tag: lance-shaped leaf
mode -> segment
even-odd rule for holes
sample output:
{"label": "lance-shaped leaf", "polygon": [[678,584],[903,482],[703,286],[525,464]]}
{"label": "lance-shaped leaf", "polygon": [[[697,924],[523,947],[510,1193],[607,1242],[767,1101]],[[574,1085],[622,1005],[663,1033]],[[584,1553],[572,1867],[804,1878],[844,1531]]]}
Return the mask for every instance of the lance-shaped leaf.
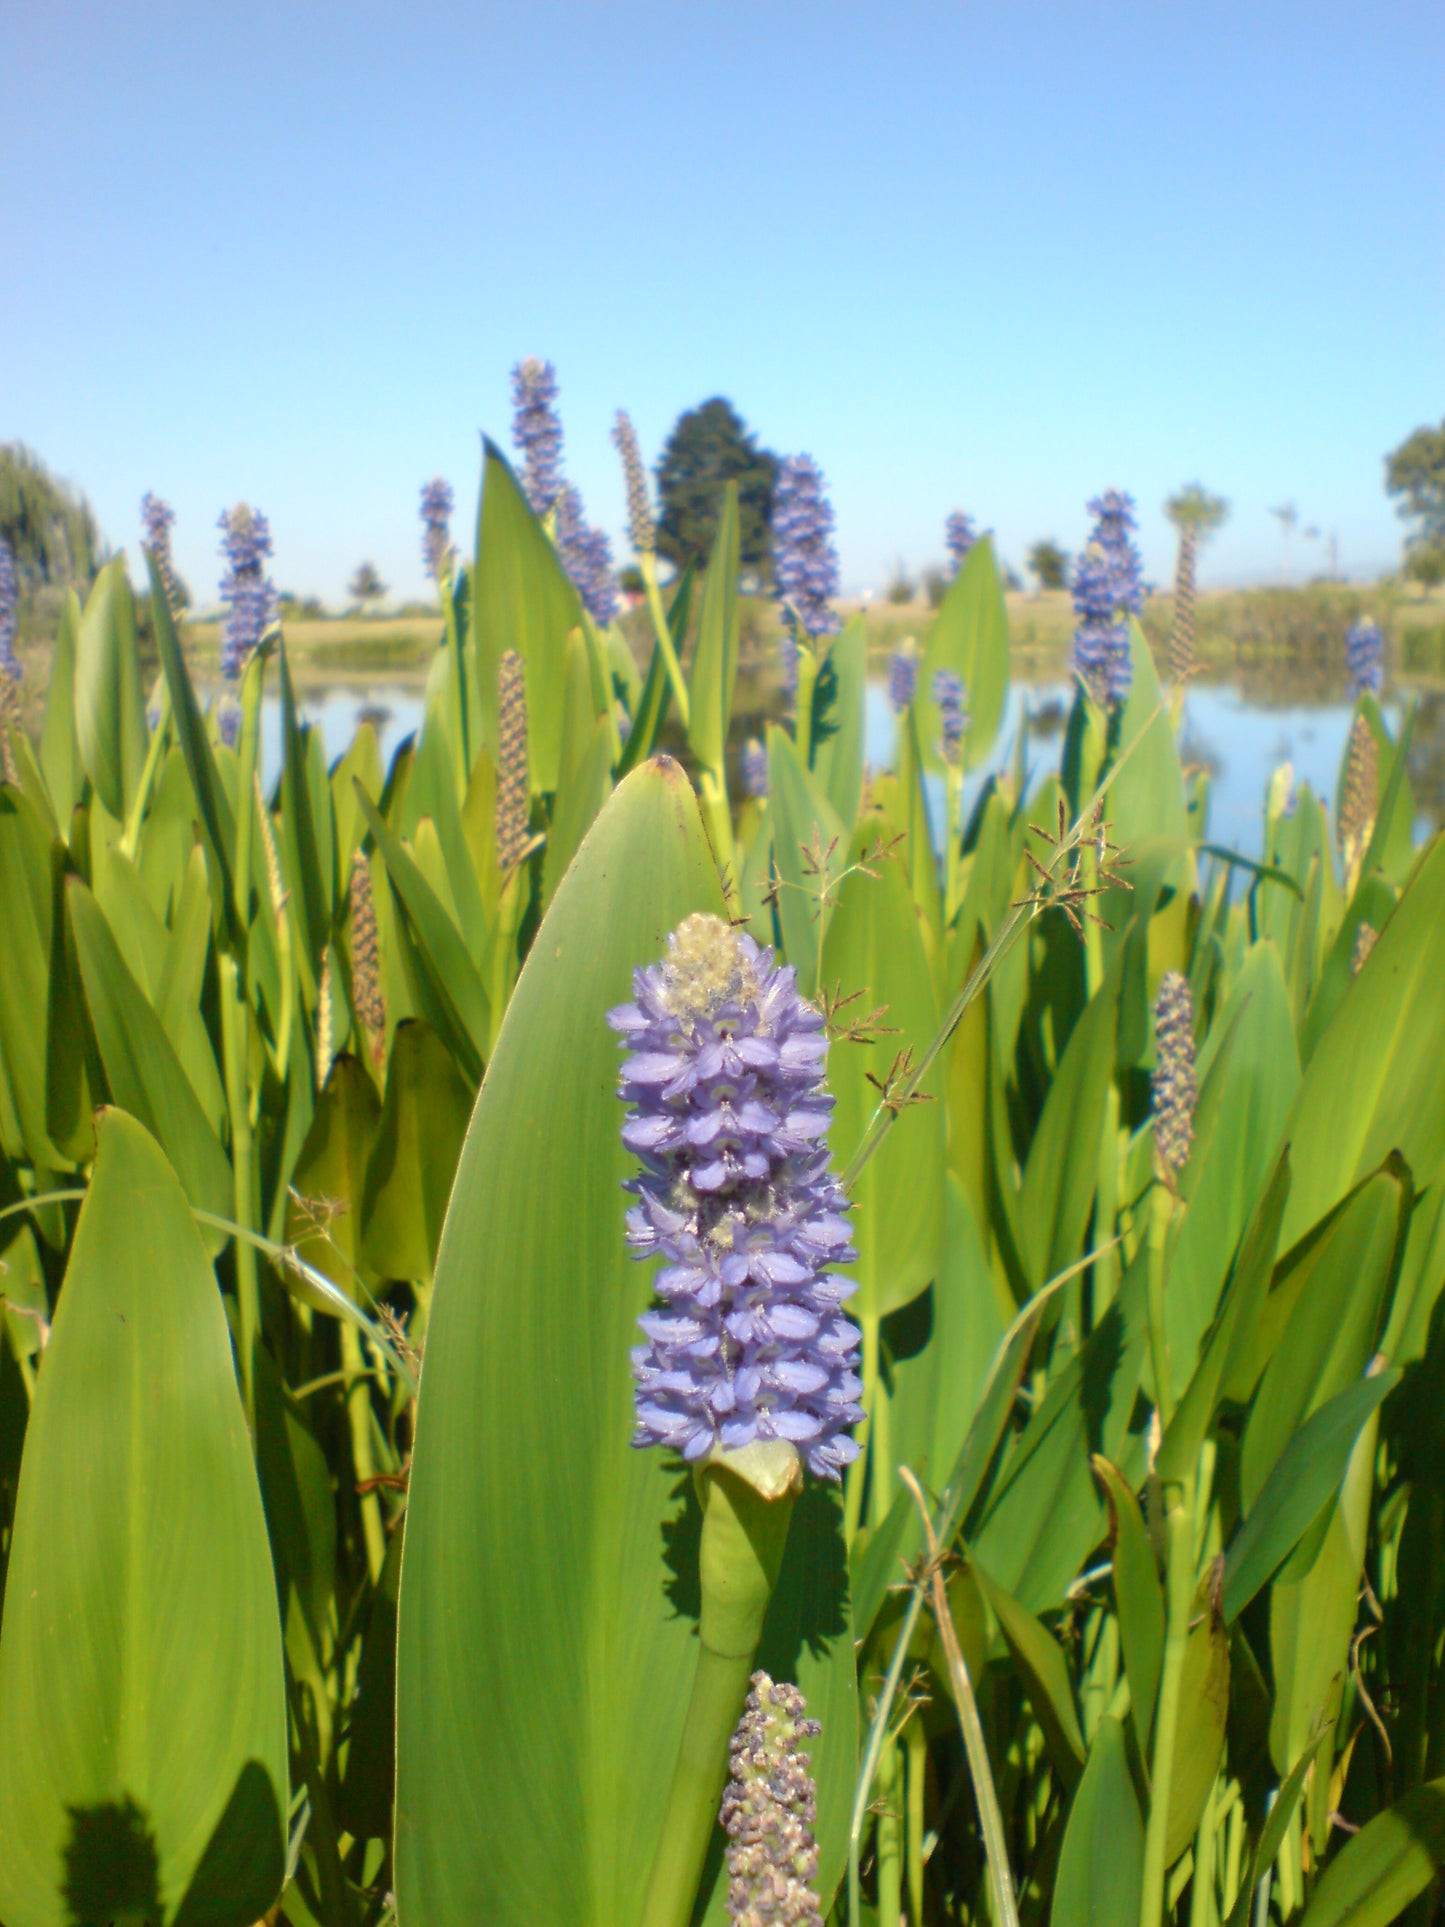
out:
{"label": "lance-shaped leaf", "polygon": [[942,766],[937,750],[942,734],[941,718],[933,694],[933,679],[939,668],[950,670],[963,678],[969,720],[965,741],[965,766],[975,768],[987,758],[1003,715],[1008,688],[1010,649],[1005,603],[991,537],[986,536],[974,544],[940,606],[920,668],[914,711],[919,720],[919,735],[927,767],[936,770]]}
{"label": "lance-shaped leaf", "polygon": [[[631,1449],[634,1321],[652,1300],[651,1277],[626,1254],[622,1182],[634,1166],[620,1139],[616,1044],[604,1014],[628,996],[633,968],[661,957],[668,932],[694,910],[722,911],[722,896],[696,806],[678,766],[663,760],[639,768],[609,799],[548,909],[510,1004],[461,1158],[438,1259],[411,1484],[399,1611],[396,1893],[411,1927],[477,1920],[508,1927],[550,1920],[602,1927],[639,1918],[695,1666],[697,1516],[689,1478],[659,1452]],[[836,1506],[820,1491],[803,1497],[763,1645],[782,1677],[796,1680],[825,1724],[816,1752],[825,1881],[838,1879],[854,1755],[854,1658]]]}
{"label": "lance-shaped leaf", "polygon": [[1391,1808],[1375,1816],[1328,1864],[1303,1917],[1303,1927],[1388,1927],[1428,1885],[1445,1858],[1445,1778],[1436,1778],[1412,1790]]}
{"label": "lance-shaped leaf", "polygon": [[76,731],[74,694],[76,647],[81,618],[80,604],[73,589],[66,592],[49,664],[45,712],[40,744],[40,763],[58,822],[68,830],[71,815],[81,796],[85,778]]}
{"label": "lance-shaped leaf", "polygon": [[412,1020],[398,1026],[388,1061],[385,1098],[366,1168],[364,1191],[360,1199],[360,1235],[367,1263],[380,1277],[430,1280],[457,1160],[475,1098],[440,1039],[423,1022]]}
{"label": "lance-shaped leaf", "polygon": [[739,545],[738,493],[736,480],[725,484],[721,514],[704,582],[698,637],[689,674],[689,742],[700,763],[709,770],[722,773],[737,670],[739,623],[738,600]]}
{"label": "lance-shaped leaf", "polygon": [[1144,1862],[1144,1824],[1130,1770],[1124,1730],[1117,1717],[1106,1715],[1100,1724],[1071,1807],[1059,1862],[1051,1916],[1052,1927],[1128,1927],[1138,1918]]}
{"label": "lance-shaped leaf", "polygon": [[1053,1763],[1069,1788],[1076,1784],[1085,1759],[1085,1747],[1064,1652],[1050,1632],[975,1562],[971,1568],[996,1618],[1046,1740]]}
{"label": "lance-shaped leaf", "polygon": [[810,997],[819,986],[823,945],[836,894],[837,881],[847,862],[847,836],[840,818],[784,731],[773,725],[768,730],[770,812],[773,822],[773,858],[777,874],[777,914],[786,960],[796,966],[799,988]]}
{"label": "lance-shaped leaf", "polygon": [[102,568],[84,608],[77,637],[74,675],[77,737],[84,767],[100,800],[113,817],[123,821],[138,787],[147,749],[147,731],[137,648],[133,599],[123,554]]}
{"label": "lance-shaped leaf", "polygon": [[81,1214],[26,1439],[0,1641],[0,1908],[8,1927],[60,1927],[124,1919],[245,1927],[268,1909],[282,1885],[287,1805],[287,1736],[280,1621],[265,1525],[220,1295],[182,1190],[153,1139],[130,1117],[104,1113],[92,1183]]}

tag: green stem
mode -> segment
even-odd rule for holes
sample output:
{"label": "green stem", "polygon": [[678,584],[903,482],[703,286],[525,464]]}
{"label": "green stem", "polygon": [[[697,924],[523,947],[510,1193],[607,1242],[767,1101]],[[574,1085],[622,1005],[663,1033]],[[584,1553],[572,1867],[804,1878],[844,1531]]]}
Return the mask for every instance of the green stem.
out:
{"label": "green stem", "polygon": [[[698,1663],[640,1927],[688,1927],[727,1771],[729,1741],[743,1706],[766,1610],[780,1569],[797,1484],[795,1455],[786,1486],[771,1498],[726,1462],[707,1465],[696,1479],[704,1515],[700,1552],[701,1603]],[[744,1454],[734,1454],[733,1466],[745,1463]]]}
{"label": "green stem", "polygon": [[[1107,1094],[1105,1120],[1100,1147],[1097,1180],[1097,1201],[1095,1215],[1095,1240],[1112,1237],[1118,1213],[1120,1146],[1120,1105],[1117,1085],[1111,1081]],[[1093,1318],[1096,1323],[1119,1289],[1122,1268],[1117,1249],[1111,1246],[1100,1258],[1093,1275]]]}
{"label": "green stem", "polygon": [[[225,1084],[230,1123],[233,1178],[233,1206],[238,1224],[254,1230],[255,1223],[252,1131],[248,1095],[247,1010],[241,995],[238,967],[235,958],[225,955],[219,959],[222,1036]],[[236,1239],[235,1264],[239,1320],[238,1337],[243,1404],[253,1436],[255,1432],[254,1353],[260,1326],[259,1280],[255,1249],[248,1240]]]}
{"label": "green stem", "polygon": [[1156,1182],[1149,1200],[1147,1295],[1147,1316],[1151,1363],[1155,1384],[1155,1397],[1162,1431],[1167,1431],[1175,1412],[1168,1345],[1165,1302],[1167,1237],[1173,1209],[1173,1196],[1163,1182]]}
{"label": "green stem", "polygon": [[658,649],[662,655],[680,722],[685,731],[690,726],[690,702],[687,688],[676,652],[666,614],[663,608],[657,576],[655,553],[646,552],[639,555],[639,566]]}
{"label": "green stem", "polygon": [[237,793],[236,858],[234,881],[235,905],[243,947],[250,924],[250,909],[253,831],[254,790],[258,758],[260,712],[263,692],[266,651],[265,646],[255,649],[246,667],[241,696],[242,715],[239,742],[239,773]]}
{"label": "green stem", "polygon": [[437,577],[437,585],[444,616],[444,640],[452,663],[456,706],[456,727],[452,733],[454,775],[459,806],[465,801],[471,766],[465,665],[452,588],[450,563],[446,562]]}
{"label": "green stem", "polygon": [[152,732],[137,791],[130,810],[120,842],[121,852],[129,858],[135,859],[140,831],[156,776],[169,736],[170,700],[168,685],[162,680],[159,696],[159,714],[156,726]]}
{"label": "green stem", "polygon": [[736,915],[740,909],[735,848],[724,771],[703,766],[698,772],[699,797],[713,855],[720,874],[730,913]]}
{"label": "green stem", "polygon": [[[862,1364],[861,1371],[863,1389],[861,1400],[865,1417],[855,1436],[861,1450],[850,1471],[845,1497],[845,1542],[851,1547],[861,1524],[864,1488],[868,1481],[867,1469],[872,1451],[874,1419],[879,1393],[879,1319],[866,1313],[860,1315]],[[876,1487],[876,1461],[872,1480]]]}
{"label": "green stem", "polygon": [[898,1742],[895,1738],[885,1747],[878,1769],[879,1805],[876,1834],[878,1913],[880,1927],[899,1927],[902,1910],[903,1865],[902,1792],[901,1758]]}
{"label": "green stem", "polygon": [[[362,1354],[359,1336],[354,1326],[344,1323],[340,1328],[341,1355],[347,1384],[346,1404],[357,1483],[363,1483],[375,1477],[377,1469],[371,1434],[372,1421],[370,1387],[371,1376]],[[378,1494],[372,1490],[360,1496],[360,1507],[370,1575],[374,1586],[379,1580],[386,1551],[386,1535]]]}
{"label": "green stem", "polygon": [[945,775],[946,822],[945,827],[945,927],[951,926],[960,908],[961,816],[963,772],[961,768],[949,763]]}
{"label": "green stem", "polygon": [[1196,1835],[1190,1916],[1190,1927],[1218,1927],[1215,1866],[1219,1782],[1217,1777],[1209,1791]]}
{"label": "green stem", "polygon": [[814,651],[799,637],[797,647],[798,679],[795,712],[795,741],[799,756],[805,768],[811,766],[812,746],[811,730],[813,699],[819,664]]}
{"label": "green stem", "polygon": [[491,960],[489,991],[491,1028],[488,1061],[494,1056],[513,982],[517,933],[520,926],[523,882],[527,867],[524,863],[517,866],[505,883],[500,894]]}
{"label": "green stem", "polygon": [[927,1765],[927,1738],[920,1719],[914,1716],[903,1731],[907,1752],[906,1861],[910,1914],[913,1927],[924,1927],[924,1875],[925,1863],[924,1830]]}
{"label": "green stem", "polygon": [[1193,1595],[1193,1512],[1183,1487],[1166,1488],[1166,1540],[1167,1608],[1165,1644],[1156,1715],[1139,1927],[1161,1927],[1163,1917],[1168,1817],[1179,1721],[1182,1675]]}

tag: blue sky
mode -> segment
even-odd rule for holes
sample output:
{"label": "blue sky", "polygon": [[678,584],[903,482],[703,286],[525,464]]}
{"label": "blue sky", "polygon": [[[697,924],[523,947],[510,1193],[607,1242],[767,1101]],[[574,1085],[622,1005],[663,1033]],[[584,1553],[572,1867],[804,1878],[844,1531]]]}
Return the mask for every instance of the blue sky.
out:
{"label": "blue sky", "polygon": [[1295,576],[1318,563],[1331,530],[1347,572],[1375,572],[1398,555],[1399,525],[1381,490],[1381,455],[1420,422],[1445,416],[1444,13],[1436,0],[989,4],[767,0],[496,4],[68,4],[0,8],[0,438],[21,438],[89,492],[111,541],[135,544],[140,493],[154,487],[177,507],[176,560],[200,601],[215,595],[217,513],[242,497],[269,512],[280,585],[335,600],[363,556],[403,595],[422,590],[416,495],[436,471],[454,482],[469,546],[482,429],[507,440],[509,365],[534,352],[559,368],[569,471],[621,550],[623,494],[607,432],[616,406],[629,407],[651,460],[680,409],[719,392],[732,398],[768,447],[815,455],[833,490],[845,584],[882,586],[897,556],[917,568],[941,554],[944,515],[967,506],[1017,565],[1036,536],[1082,541],[1087,497],[1112,484],[1137,494],[1147,572],[1167,578],[1173,554],[1161,498],[1194,475],[1232,499],[1232,520],[1205,558],[1206,582],[1278,577],[1284,549],[1270,506],[1292,499],[1321,541],[1293,541]]}

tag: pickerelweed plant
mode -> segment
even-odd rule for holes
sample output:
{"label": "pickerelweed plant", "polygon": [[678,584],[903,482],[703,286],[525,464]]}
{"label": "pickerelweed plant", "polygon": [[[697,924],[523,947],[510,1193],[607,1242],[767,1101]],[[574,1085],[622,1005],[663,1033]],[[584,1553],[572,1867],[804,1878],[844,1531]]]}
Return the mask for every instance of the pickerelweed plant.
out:
{"label": "pickerelweed plant", "polygon": [[1100,691],[1078,682],[1057,774],[1000,741],[1011,670],[1008,613],[992,538],[979,534],[907,656],[890,767],[867,767],[868,633],[838,613],[822,479],[793,474],[787,587],[812,693],[785,706],[776,659],[739,684],[741,516],[725,488],[707,566],[662,585],[638,440],[618,425],[648,620],[614,620],[567,567],[555,371],[519,368],[520,470],[486,442],[476,540],[457,539],[446,485],[426,488],[422,532],[444,615],[417,728],[385,759],[370,722],[333,758],[297,692],[260,517],[226,535],[241,727],[230,743],[198,697],[159,512],[147,518],[148,624],[120,556],[57,616],[37,737],[0,725],[0,1921],[346,1927],[788,1921],[919,1927],[1380,1927],[1405,1907],[1427,1916],[1440,1863],[1445,1630],[1435,1419],[1443,1391],[1445,842],[1415,846],[1410,732],[1363,687],[1332,803],[1268,770],[1258,862],[1210,841],[1208,775],[1181,762],[1177,720],[1137,623],[1125,501],[1098,504]]}

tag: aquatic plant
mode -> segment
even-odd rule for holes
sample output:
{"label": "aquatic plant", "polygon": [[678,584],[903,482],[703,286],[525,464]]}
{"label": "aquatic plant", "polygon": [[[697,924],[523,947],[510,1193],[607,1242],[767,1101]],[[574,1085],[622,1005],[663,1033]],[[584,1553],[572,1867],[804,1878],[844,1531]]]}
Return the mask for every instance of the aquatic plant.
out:
{"label": "aquatic plant", "polygon": [[832,605],[839,592],[839,566],[833,539],[834,519],[821,471],[809,455],[785,457],[780,465],[774,489],[772,523],[774,572],[777,596],[805,636],[815,639],[836,634],[840,621]]}
{"label": "aquatic plant", "polygon": [[1094,522],[1089,541],[1075,562],[1071,592],[1078,621],[1073,642],[1073,665],[1078,676],[1100,707],[1121,703],[1129,692],[1132,675],[1128,620],[1137,615],[1143,601],[1142,564],[1131,534],[1135,526],[1134,500],[1122,491],[1108,490],[1088,504]]}
{"label": "aquatic plant", "polygon": [[221,644],[221,666],[224,677],[236,682],[276,615],[278,600],[274,585],[264,571],[272,552],[272,540],[266,516],[243,503],[221,515],[218,525],[222,532],[221,553],[228,567],[220,585],[220,598],[228,605],[223,625]]}
{"label": "aquatic plant", "polygon": [[422,487],[420,510],[423,527],[423,558],[430,574],[440,583],[449,570],[453,553],[450,530],[450,519],[454,509],[454,492],[444,478],[435,477]]}
{"label": "aquatic plant", "polygon": [[527,498],[536,514],[546,516],[555,504],[563,486],[562,458],[563,432],[556,405],[559,390],[555,369],[551,363],[532,355],[514,366],[511,379],[514,410],[513,440],[521,456],[521,482]]}

